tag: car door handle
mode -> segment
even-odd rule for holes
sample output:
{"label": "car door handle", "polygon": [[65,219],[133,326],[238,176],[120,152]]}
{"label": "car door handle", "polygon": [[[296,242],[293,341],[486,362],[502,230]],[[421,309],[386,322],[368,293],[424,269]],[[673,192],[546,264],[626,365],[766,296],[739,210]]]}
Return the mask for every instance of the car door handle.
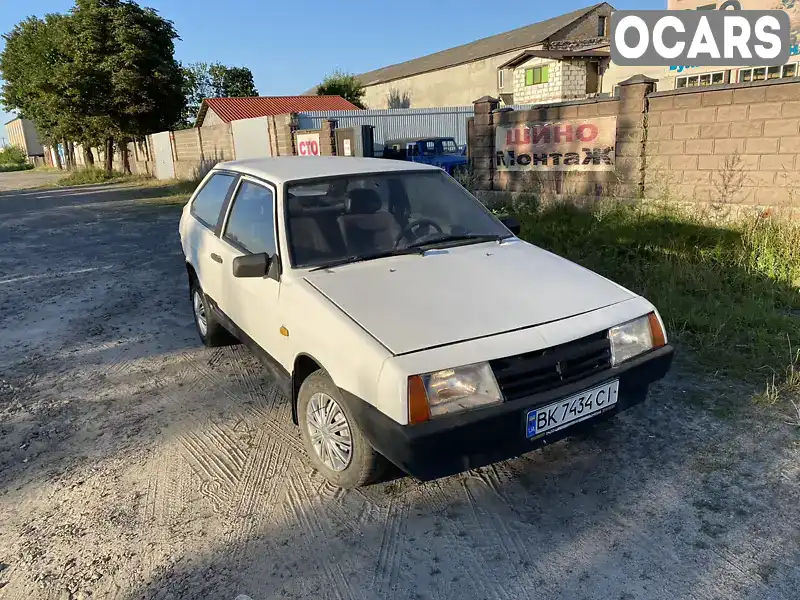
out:
{"label": "car door handle", "polygon": [[223,262],[223,260],[219,255],[215,253],[211,253],[210,255],[211,259],[218,263],[222,264]]}

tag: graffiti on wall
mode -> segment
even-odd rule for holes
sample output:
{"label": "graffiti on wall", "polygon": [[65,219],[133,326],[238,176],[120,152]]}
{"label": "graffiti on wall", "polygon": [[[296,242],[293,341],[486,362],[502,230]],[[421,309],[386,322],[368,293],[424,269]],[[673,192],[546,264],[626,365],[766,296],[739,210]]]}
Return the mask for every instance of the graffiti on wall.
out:
{"label": "graffiti on wall", "polygon": [[613,171],[615,167],[616,117],[599,117],[599,118],[553,122],[539,122],[496,127],[495,163],[497,171]]}

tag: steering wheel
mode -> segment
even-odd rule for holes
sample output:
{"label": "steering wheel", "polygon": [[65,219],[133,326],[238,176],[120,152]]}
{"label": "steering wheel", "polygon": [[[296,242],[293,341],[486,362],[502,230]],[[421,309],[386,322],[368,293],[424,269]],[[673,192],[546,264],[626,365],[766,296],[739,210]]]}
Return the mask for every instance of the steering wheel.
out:
{"label": "steering wheel", "polygon": [[414,231],[424,225],[432,226],[439,234],[443,235],[443,230],[439,224],[428,218],[421,218],[410,222],[405,226],[395,240],[394,247],[397,248],[400,242],[411,234],[413,233],[415,237],[419,239],[419,237]]}

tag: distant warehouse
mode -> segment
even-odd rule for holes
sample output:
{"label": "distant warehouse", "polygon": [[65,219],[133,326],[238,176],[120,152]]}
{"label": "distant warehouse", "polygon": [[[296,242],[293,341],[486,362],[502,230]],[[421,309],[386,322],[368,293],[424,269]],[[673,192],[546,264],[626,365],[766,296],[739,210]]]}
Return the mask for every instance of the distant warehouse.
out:
{"label": "distant warehouse", "polygon": [[603,2],[563,15],[422,57],[361,74],[359,78],[365,87],[364,103],[371,109],[387,108],[390,93],[407,94],[412,108],[443,106],[465,106],[485,95],[497,96],[506,104],[558,101],[586,97],[612,91],[615,83],[603,81],[610,62],[609,37],[610,16],[614,9],[610,4]]}
{"label": "distant warehouse", "polygon": [[721,69],[675,65],[668,67],[622,67],[610,61],[610,16],[616,9],[606,1],[553,18],[452,48],[357,75],[365,90],[364,102],[369,109],[399,108],[393,104],[402,98],[404,108],[469,106],[477,99],[486,95],[498,98],[504,105],[556,102],[617,93],[618,83],[638,73],[658,80],[657,89],[661,90],[797,77],[800,73],[800,0],[664,0],[662,9],[743,10],[780,8],[789,14],[792,25],[792,57],[786,65]]}
{"label": "distant warehouse", "polygon": [[10,144],[23,150],[30,161],[35,157],[39,157],[44,156],[44,149],[39,140],[38,134],[35,125],[28,119],[18,117],[13,119],[5,124]]}

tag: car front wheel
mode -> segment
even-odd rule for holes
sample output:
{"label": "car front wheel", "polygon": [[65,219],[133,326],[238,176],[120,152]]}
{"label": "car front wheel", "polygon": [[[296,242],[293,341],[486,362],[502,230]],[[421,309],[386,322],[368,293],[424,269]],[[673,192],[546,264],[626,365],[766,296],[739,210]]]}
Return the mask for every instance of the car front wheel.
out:
{"label": "car front wheel", "polygon": [[325,371],[317,371],[304,380],[298,395],[298,414],[304,446],[314,467],[333,485],[343,488],[355,488],[377,480],[383,472],[387,464],[386,459],[375,451],[361,432],[339,390]]}

